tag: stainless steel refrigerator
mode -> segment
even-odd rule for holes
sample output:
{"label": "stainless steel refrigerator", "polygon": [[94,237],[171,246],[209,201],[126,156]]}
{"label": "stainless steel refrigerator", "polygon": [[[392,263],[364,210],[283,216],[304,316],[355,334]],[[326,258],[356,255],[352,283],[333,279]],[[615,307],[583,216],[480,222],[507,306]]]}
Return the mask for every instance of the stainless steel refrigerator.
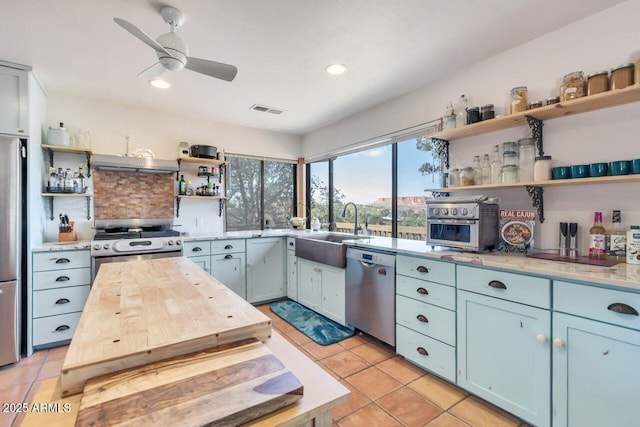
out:
{"label": "stainless steel refrigerator", "polygon": [[20,359],[20,349],[21,337],[20,333],[21,313],[20,307],[22,290],[21,283],[24,232],[22,221],[26,204],[23,198],[24,190],[23,173],[26,162],[26,141],[15,137],[0,136],[0,185],[2,189],[0,193],[0,366],[16,362]]}

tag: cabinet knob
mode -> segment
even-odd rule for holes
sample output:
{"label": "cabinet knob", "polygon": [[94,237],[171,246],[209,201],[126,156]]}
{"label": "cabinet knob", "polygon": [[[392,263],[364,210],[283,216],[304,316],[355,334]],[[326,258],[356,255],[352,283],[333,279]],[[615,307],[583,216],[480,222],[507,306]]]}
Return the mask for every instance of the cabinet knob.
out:
{"label": "cabinet knob", "polygon": [[546,335],[542,334],[538,334],[536,337],[536,340],[541,343],[546,343],[548,339]]}
{"label": "cabinet knob", "polygon": [[553,341],[553,345],[556,347],[560,348],[565,346],[565,343],[563,339],[559,338],[555,338]]}
{"label": "cabinet knob", "polygon": [[426,267],[421,265],[422,266],[418,266],[416,270],[421,273],[427,273],[429,272],[429,268]]}
{"label": "cabinet knob", "polygon": [[429,355],[427,351],[427,350],[422,347],[418,347],[416,350],[418,353],[424,356],[428,356]]}

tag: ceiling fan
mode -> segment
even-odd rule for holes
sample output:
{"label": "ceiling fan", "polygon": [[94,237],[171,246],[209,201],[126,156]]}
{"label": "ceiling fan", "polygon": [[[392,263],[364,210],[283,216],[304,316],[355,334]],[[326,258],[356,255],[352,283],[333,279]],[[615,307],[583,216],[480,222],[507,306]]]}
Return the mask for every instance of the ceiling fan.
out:
{"label": "ceiling fan", "polygon": [[178,71],[184,68],[216,78],[231,82],[237,74],[237,68],[231,65],[208,60],[190,57],[186,43],[175,33],[175,29],[184,23],[185,18],[181,11],[173,7],[165,6],[160,11],[161,16],[171,27],[171,31],[160,35],[155,41],[136,26],[121,18],[114,18],[115,22],[137,38],[155,50],[159,61],[137,75],[152,78],[157,77],[166,70],[173,71]]}

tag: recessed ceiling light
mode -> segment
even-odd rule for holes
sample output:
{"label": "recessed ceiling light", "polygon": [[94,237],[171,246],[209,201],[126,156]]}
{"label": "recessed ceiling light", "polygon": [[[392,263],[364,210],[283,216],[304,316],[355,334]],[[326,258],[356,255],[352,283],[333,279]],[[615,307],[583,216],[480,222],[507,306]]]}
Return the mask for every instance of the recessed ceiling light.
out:
{"label": "recessed ceiling light", "polygon": [[347,71],[347,67],[343,64],[331,64],[326,67],[326,70],[329,74],[334,75],[340,75]]}
{"label": "recessed ceiling light", "polygon": [[151,85],[157,88],[164,89],[170,88],[171,86],[169,83],[163,80],[159,79],[152,79],[148,81]]}

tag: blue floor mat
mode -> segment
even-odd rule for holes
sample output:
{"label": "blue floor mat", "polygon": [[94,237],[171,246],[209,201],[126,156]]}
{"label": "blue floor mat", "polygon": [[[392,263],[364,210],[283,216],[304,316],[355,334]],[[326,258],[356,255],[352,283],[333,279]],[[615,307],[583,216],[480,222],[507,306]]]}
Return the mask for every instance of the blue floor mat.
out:
{"label": "blue floor mat", "polygon": [[315,342],[321,345],[329,345],[341,341],[354,335],[354,330],[343,326],[293,301],[270,303],[271,311],[303,333]]}

